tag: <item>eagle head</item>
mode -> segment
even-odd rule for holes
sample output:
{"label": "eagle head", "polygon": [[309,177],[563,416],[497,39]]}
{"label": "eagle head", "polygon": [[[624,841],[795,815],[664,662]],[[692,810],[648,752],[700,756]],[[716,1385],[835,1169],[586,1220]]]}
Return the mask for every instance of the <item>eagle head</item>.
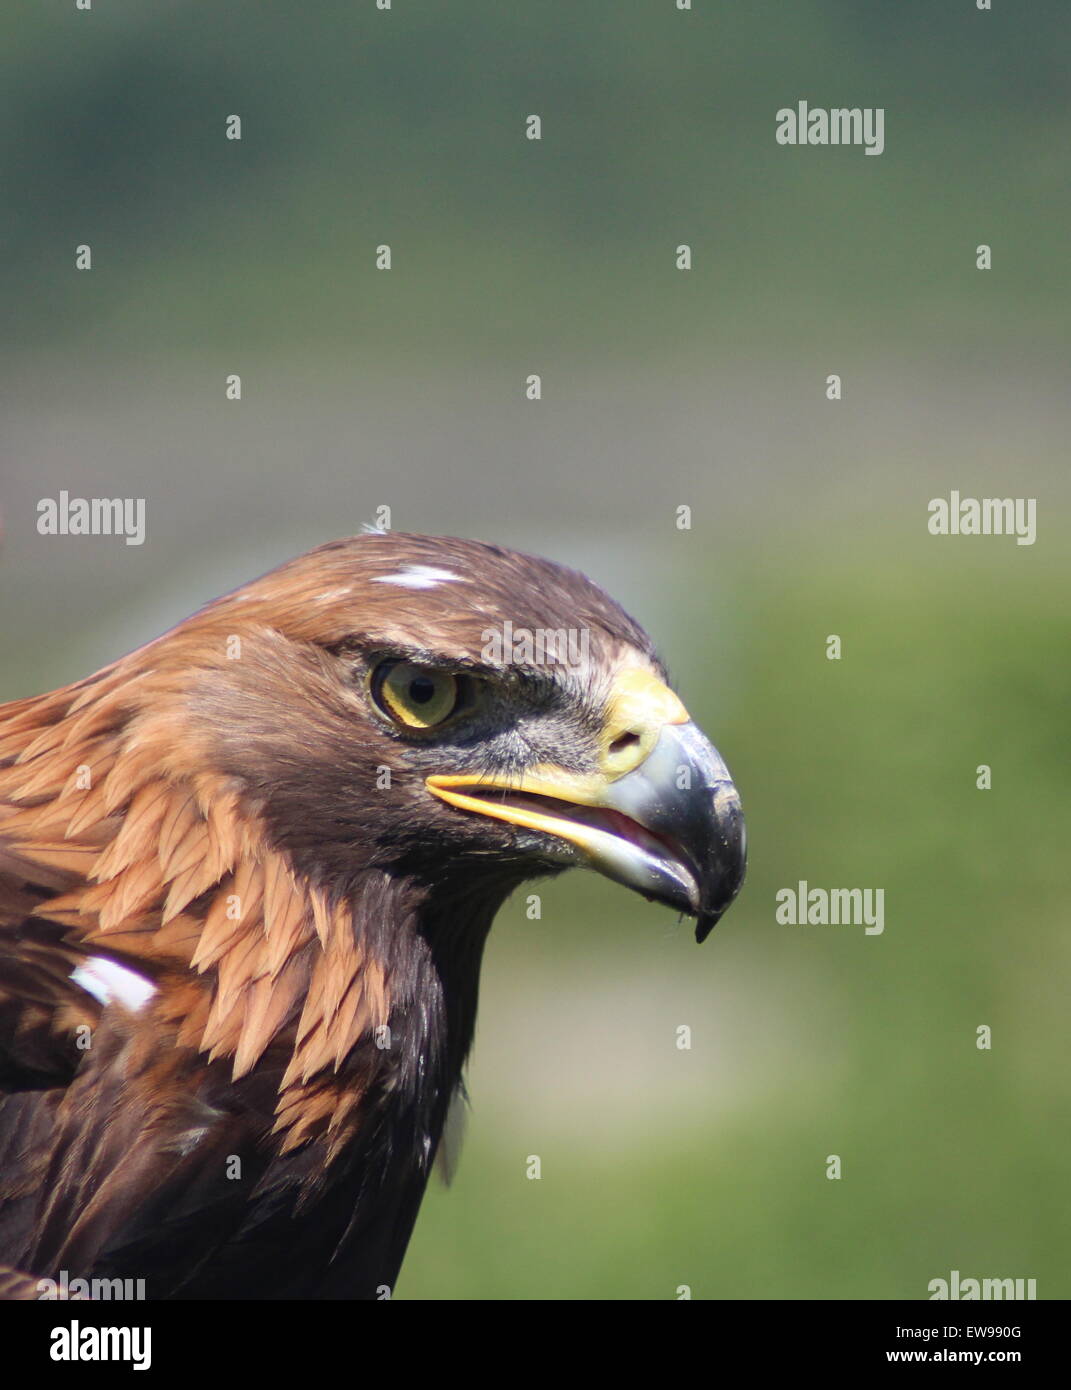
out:
{"label": "eagle head", "polygon": [[343,895],[354,875],[376,869],[470,896],[482,887],[500,894],[533,877],[582,865],[695,918],[700,942],[735,898],[745,873],[745,830],[737,791],[722,759],[669,687],[649,637],[606,593],[584,576],[560,565],[476,541],[374,532],[321,547],[212,605],[189,625],[213,659],[187,667],[183,720],[208,761],[239,785],[299,872]]}

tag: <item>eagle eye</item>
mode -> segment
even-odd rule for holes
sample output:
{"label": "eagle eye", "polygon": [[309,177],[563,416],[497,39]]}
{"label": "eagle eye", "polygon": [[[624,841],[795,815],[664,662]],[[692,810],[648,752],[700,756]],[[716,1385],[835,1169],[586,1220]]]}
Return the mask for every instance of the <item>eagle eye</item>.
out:
{"label": "eagle eye", "polygon": [[372,697],[379,709],[395,723],[408,729],[425,730],[441,724],[457,709],[460,697],[460,686],[457,677],[448,672],[403,661],[392,660],[383,662],[373,671],[370,687]]}

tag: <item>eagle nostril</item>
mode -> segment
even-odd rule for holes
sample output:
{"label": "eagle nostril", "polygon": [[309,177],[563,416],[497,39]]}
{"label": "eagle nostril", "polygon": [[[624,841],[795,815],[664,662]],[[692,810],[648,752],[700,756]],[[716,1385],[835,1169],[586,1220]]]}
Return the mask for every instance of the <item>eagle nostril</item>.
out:
{"label": "eagle nostril", "polygon": [[633,732],[627,731],[619,736],[610,743],[608,751],[612,754],[617,754],[625,751],[635,745],[640,743],[640,736]]}

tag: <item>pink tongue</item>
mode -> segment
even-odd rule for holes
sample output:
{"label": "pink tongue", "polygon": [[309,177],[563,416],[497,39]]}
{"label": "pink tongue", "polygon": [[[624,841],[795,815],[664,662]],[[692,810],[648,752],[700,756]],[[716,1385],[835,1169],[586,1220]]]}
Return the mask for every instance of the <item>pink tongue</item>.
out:
{"label": "pink tongue", "polygon": [[623,814],[602,806],[599,810],[599,819],[605,829],[609,830],[631,843],[640,843],[640,836],[642,829],[635,821]]}

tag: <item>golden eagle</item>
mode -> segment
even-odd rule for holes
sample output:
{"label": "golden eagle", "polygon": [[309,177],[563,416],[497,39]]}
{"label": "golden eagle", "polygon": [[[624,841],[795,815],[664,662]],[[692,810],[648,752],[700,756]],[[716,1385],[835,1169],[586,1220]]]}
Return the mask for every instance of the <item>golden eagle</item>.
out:
{"label": "golden eagle", "polygon": [[72,686],[0,707],[0,1294],[34,1296],[39,1278],[144,1278],[148,1298],[385,1297],[394,1284],[473,1035],[482,947],[498,907],[523,881],[582,864],[695,917],[701,941],[737,893],[745,870],[744,828],[737,794],[719,754],[690,720],[643,630],[590,579],[556,564],[475,541],[374,532],[327,544],[218,600],[155,641]]}

